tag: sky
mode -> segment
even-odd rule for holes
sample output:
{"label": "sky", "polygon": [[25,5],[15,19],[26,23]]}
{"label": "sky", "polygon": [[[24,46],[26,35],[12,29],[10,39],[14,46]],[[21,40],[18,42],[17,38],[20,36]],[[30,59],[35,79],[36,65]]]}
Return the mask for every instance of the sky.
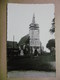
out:
{"label": "sky", "polygon": [[48,40],[53,38],[54,40],[55,37],[53,33],[52,35],[49,31],[49,30],[52,26],[52,21],[55,16],[54,14],[55,12],[55,8],[54,4],[20,4],[12,3],[8,3],[7,8],[7,40],[9,41],[13,41],[13,35],[14,37],[14,41],[15,41],[19,42],[22,37],[28,34],[29,34],[29,26],[32,22],[33,14],[35,14],[35,21],[38,25],[39,24],[40,35],[39,33],[40,37],[39,37],[41,42],[44,47],[44,50],[49,51],[46,47],[46,45],[48,41]]}

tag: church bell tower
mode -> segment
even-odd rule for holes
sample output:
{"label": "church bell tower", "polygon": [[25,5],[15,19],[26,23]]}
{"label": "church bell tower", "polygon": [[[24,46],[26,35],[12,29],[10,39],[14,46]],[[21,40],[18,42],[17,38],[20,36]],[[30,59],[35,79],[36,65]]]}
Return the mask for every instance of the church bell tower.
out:
{"label": "church bell tower", "polygon": [[29,35],[30,39],[29,43],[30,41],[30,46],[32,49],[36,49],[40,48],[40,44],[39,33],[39,26],[40,25],[36,24],[35,19],[35,14],[33,14],[32,23],[28,26],[30,26],[29,29]]}

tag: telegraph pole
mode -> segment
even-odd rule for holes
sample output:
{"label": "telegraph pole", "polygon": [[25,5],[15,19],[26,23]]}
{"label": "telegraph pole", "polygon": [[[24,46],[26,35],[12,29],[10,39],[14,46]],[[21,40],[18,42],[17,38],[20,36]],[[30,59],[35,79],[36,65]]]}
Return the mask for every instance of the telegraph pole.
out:
{"label": "telegraph pole", "polygon": [[13,50],[14,48],[14,34],[13,36]]}

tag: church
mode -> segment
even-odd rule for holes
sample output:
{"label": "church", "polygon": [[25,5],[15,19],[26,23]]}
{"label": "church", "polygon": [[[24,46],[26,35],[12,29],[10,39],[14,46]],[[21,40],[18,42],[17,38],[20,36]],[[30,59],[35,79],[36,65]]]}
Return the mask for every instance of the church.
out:
{"label": "church", "polygon": [[40,33],[39,29],[39,25],[35,22],[35,14],[33,14],[32,23],[28,26],[30,26],[29,29],[29,40],[30,50],[31,54],[33,51],[33,54],[36,49],[40,54],[40,41],[39,34],[40,36],[39,32]]}
{"label": "church", "polygon": [[[28,50],[29,54],[33,54],[34,55],[35,54],[36,57],[38,54],[41,54],[42,51],[44,51],[44,47],[42,45],[41,41],[40,41],[40,37],[39,37],[40,36],[40,31],[39,31],[39,24],[38,24],[35,22],[35,14],[33,14],[33,18],[32,18],[32,21],[31,24],[29,25],[29,33],[21,38],[21,40],[19,41],[19,45],[21,47],[21,45],[23,46],[23,49],[27,48],[26,50]],[[28,46],[29,46],[29,49],[28,49]],[[36,53],[36,54],[35,53]]]}

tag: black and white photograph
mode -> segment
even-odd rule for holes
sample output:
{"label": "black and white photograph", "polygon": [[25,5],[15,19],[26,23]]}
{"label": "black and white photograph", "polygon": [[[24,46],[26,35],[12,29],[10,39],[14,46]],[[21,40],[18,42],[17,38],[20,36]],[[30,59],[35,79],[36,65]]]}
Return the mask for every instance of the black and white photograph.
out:
{"label": "black and white photograph", "polygon": [[55,46],[56,48],[55,43],[55,5],[53,4],[24,4],[12,3],[8,3],[7,6],[7,54],[6,52],[7,56],[7,74],[8,78],[13,78],[17,77],[15,78],[26,77],[35,77],[33,78],[40,77],[56,77],[56,51]]}

